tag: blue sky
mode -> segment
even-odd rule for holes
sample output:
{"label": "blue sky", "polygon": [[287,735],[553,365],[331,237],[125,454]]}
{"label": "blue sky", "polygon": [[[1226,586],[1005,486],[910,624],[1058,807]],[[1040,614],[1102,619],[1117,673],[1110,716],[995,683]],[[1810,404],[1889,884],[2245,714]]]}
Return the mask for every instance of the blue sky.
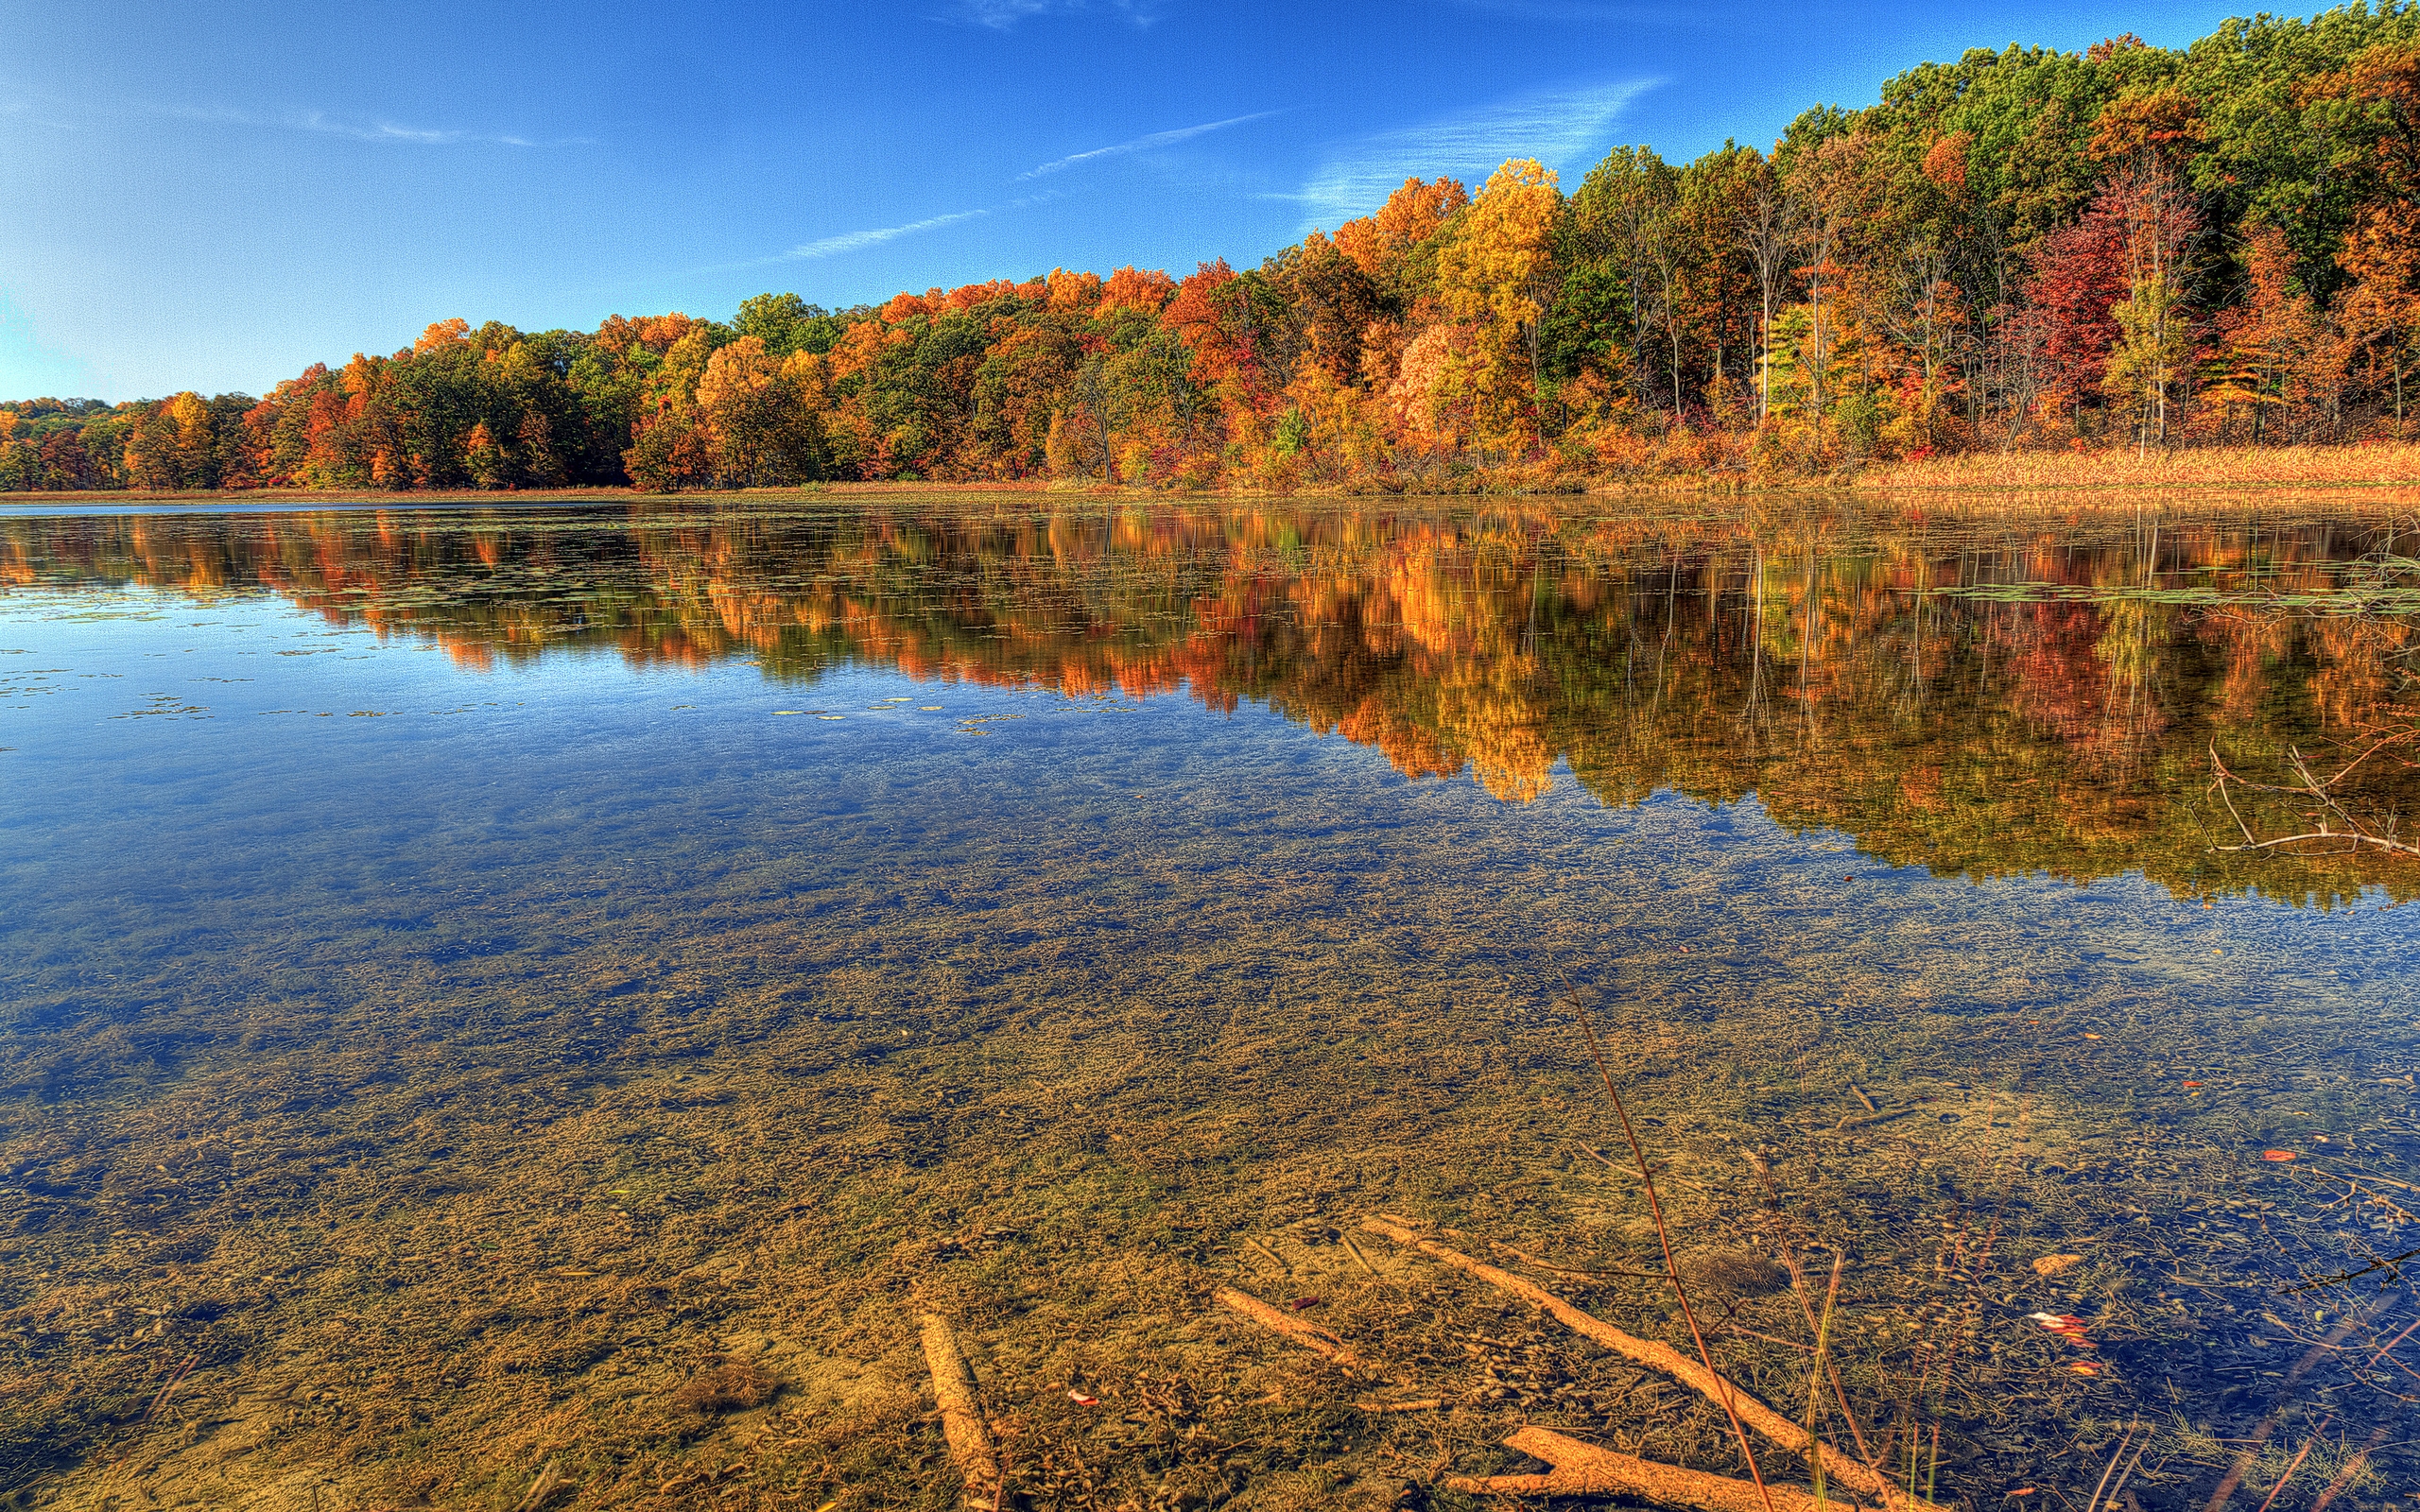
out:
{"label": "blue sky", "polygon": [[1644,141],[1678,162],[1734,138],[1764,146],[1810,103],[1870,103],[1883,78],[1916,61],[2018,41],[2076,49],[2123,30],[2172,46],[2214,28],[2226,7],[2092,0],[1951,7],[1895,0],[1857,9],[1557,0],[1424,0],[1329,5],[1153,0],[864,0],[858,4],[635,4],[129,5],[0,2],[0,396],[77,395],[116,400],[195,389],[259,391],[314,361],[397,349],[441,317],[588,328],[612,312],[726,316],[750,293],[785,288],[835,308],[932,285],[1128,263],[1180,272],[1222,254],[1239,266],[1374,206],[1409,173],[1478,179],[1508,156],[1538,156],[1572,183],[1614,144]]}

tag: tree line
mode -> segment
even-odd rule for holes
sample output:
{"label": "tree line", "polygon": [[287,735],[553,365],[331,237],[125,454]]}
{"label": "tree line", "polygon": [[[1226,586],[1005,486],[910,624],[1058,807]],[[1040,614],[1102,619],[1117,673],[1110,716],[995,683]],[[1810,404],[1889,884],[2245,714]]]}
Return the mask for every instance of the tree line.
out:
{"label": "tree line", "polygon": [[0,407],[0,490],[733,488],[835,480],[1089,480],[1142,486],[1442,490],[1712,471],[1772,477],[1961,451],[2351,441],[2410,436],[2420,371],[2420,0],[2388,0],[2297,18],[2238,19],[2179,51],[2119,37],[2078,54],[2018,46],[1916,67],[1889,81],[1872,108],[1808,110],[1769,152],[1732,144],[1678,166],[1643,146],[1616,148],[1570,188],[1535,162],[1509,162],[1473,194],[1453,179],[1409,180],[1379,208],[1239,271],[1219,259],[1181,277],[1133,267],[939,288],[834,313],[785,293],[746,300],[732,320],[611,316],[591,334],[439,321],[406,351],[310,369],[264,396],[187,394],[120,405],[44,399]]}

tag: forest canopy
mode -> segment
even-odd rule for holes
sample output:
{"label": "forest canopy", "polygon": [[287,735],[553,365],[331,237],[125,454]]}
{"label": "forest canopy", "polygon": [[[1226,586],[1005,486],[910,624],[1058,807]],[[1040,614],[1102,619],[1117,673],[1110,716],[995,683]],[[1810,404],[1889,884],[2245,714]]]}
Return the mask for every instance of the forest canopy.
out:
{"label": "forest canopy", "polygon": [[1379,208],[1239,270],[1219,259],[1180,276],[1131,267],[974,284],[835,312],[783,292],[748,299],[730,320],[613,315],[591,333],[439,320],[406,351],[308,369],[266,394],[0,403],[0,490],[515,489],[628,484],[661,491],[855,480],[1090,480],[1136,486],[1441,490],[1703,472],[1775,477],[1969,451],[2408,439],[2420,373],[2420,0],[2235,21],[2179,51],[2120,36],[2078,54],[2017,46],[1909,69],[1867,109],[1812,108],[1768,152],[1733,144],[1676,165],[1644,146],[1618,146],[1573,185],[1533,161],[1510,161],[1475,190],[1451,179],[1409,180]]}

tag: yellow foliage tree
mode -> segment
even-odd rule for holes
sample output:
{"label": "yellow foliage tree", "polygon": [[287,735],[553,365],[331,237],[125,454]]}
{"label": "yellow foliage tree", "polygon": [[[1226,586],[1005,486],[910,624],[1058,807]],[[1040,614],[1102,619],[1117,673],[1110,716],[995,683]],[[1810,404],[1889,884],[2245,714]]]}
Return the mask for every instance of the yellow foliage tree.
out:
{"label": "yellow foliage tree", "polygon": [[1451,240],[1439,251],[1438,292],[1445,312],[1473,331],[1469,360],[1455,366],[1452,376],[1466,387],[1476,427],[1483,443],[1507,451],[1545,444],[1537,423],[1541,324],[1551,308],[1556,284],[1555,241],[1564,204],[1556,175],[1533,160],[1513,160],[1497,170],[1460,217]]}

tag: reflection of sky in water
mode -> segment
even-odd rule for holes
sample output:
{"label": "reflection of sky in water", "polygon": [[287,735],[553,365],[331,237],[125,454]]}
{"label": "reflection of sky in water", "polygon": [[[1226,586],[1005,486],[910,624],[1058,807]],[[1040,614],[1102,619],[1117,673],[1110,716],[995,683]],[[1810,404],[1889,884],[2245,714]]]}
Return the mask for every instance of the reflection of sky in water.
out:
{"label": "reflection of sky in water", "polygon": [[[1250,699],[1223,714],[1184,696],[1073,698],[846,665],[808,684],[773,680],[745,659],[648,668],[596,648],[470,671],[426,642],[345,627],[271,598],[111,588],[0,598],[0,974],[11,1162],[60,1170],[77,1140],[126,1170],[111,1128],[155,1100],[207,1127],[206,1100],[319,1057],[320,1095],[384,1121],[360,1160],[424,1105],[464,1141],[482,1124],[528,1135],[630,1083],[698,1069],[743,1076],[801,1057],[839,1070],[899,1040],[996,1091],[1080,1087],[1096,1108],[1266,1109],[1270,1077],[1345,1088],[1383,1062],[1399,1103],[1358,1123],[1283,1116],[1259,1135],[1271,1170],[1374,1160],[1408,1182],[1406,1142],[1494,1151],[1505,1117],[1540,1151],[1559,1148],[1589,1084],[1553,1002],[1566,981],[1591,997],[1656,1134],[1715,1169],[1745,1145],[1777,1152],[1868,1211],[1824,1222],[1933,1226],[1995,1198],[1983,1174],[2039,1160],[2052,1187],[2167,1161],[2157,1181],[2091,1207],[1994,1211],[2019,1259],[2072,1246],[2128,1267],[2145,1337],[2188,1290],[2343,1264],[2372,1214],[2311,1216],[2272,1247],[2185,1246],[2222,1191],[2291,1206],[2289,1178],[2257,1164],[2272,1144],[2411,1177],[2407,1096],[2415,933],[2409,909],[2181,898],[2131,873],[2079,885],[2041,876],[1975,881],[1876,862],[1834,830],[1789,833],[1753,799],[1717,807],[1664,794],[1630,809],[1602,805],[1564,770],[1536,802],[1500,802],[1469,780],[1409,782],[1374,747],[1318,736]],[[867,1203],[866,1231],[908,1219],[954,1160],[1002,1182],[1016,1160],[936,1132],[927,1163],[885,1168],[879,1141],[807,1168]],[[2253,1409],[2204,1315],[2125,1366],[2130,1381],[2182,1380],[2200,1420]],[[1891,1112],[1896,1177],[1857,1164],[1841,1088],[1853,1076]],[[108,1276],[103,1204],[50,1230],[44,1264]],[[451,1082],[502,1068],[532,1091],[478,1111]],[[1407,1202],[1400,1184],[1329,1177],[1348,1211]],[[2013,1470],[2042,1450],[1979,1431],[1960,1452]],[[1991,1285],[2010,1307],[2088,1303],[2019,1275]],[[1555,1210],[1616,1246],[1638,1236],[1577,1198]],[[1110,1235],[1160,1219],[1131,1194],[1088,1220]],[[1148,1025],[1102,1059],[1084,1036],[1145,1010]],[[232,1231],[276,1210],[251,1198],[210,1220]],[[2057,1410],[2123,1414],[2156,1402],[2122,1394]],[[1204,1070],[1220,1047],[1263,1070]],[[2279,1305],[2266,1278],[2241,1312]]]}

